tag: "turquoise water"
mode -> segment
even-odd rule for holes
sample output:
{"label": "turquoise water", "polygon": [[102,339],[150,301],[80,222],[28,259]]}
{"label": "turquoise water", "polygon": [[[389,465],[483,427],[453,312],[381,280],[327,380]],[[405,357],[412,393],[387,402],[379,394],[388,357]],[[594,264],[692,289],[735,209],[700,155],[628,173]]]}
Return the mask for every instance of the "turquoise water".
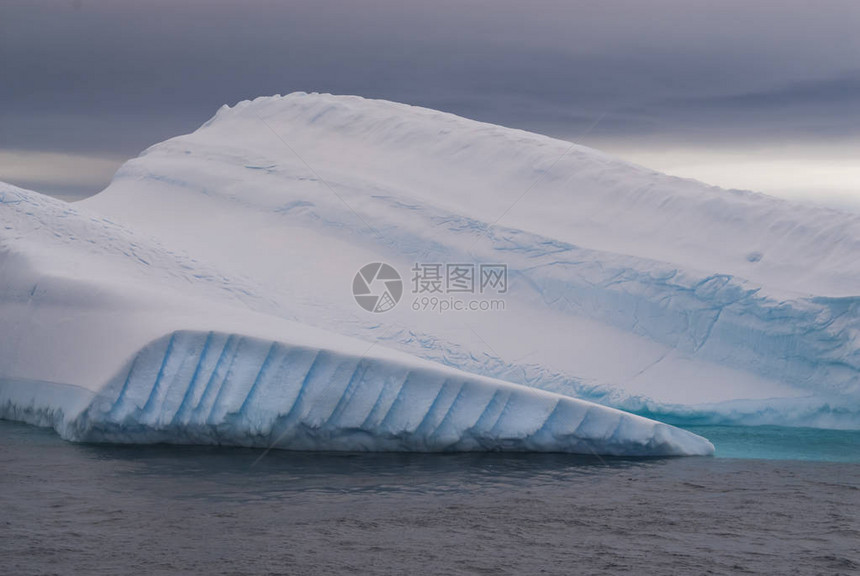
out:
{"label": "turquoise water", "polygon": [[717,457],[726,458],[785,460],[860,463],[860,431],[846,430],[827,430],[807,428],[792,428],[772,426],[749,427],[735,426],[696,426],[687,429],[708,439],[715,445]]}

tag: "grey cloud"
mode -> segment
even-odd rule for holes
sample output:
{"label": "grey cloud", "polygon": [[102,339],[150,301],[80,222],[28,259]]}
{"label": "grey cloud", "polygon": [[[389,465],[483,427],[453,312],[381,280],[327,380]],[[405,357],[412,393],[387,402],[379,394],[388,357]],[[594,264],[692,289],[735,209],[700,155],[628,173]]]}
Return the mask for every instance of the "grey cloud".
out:
{"label": "grey cloud", "polygon": [[648,125],[663,138],[699,134],[701,138],[717,139],[723,142],[733,139],[764,142],[788,138],[833,139],[860,136],[860,73],[852,72],[838,77],[787,83],[768,90],[749,91],[699,98],[671,98],[621,110],[630,119],[639,119],[643,123],[637,128],[634,122],[619,123],[616,127],[618,135],[633,135],[641,132],[643,126]]}
{"label": "grey cloud", "polygon": [[[860,132],[856,121],[858,80],[850,71],[860,50],[860,5],[850,1],[718,2],[675,0],[538,1],[525,3],[508,0],[446,0],[430,3],[407,3],[390,0],[247,1],[243,2],[88,0],[73,2],[6,0],[0,8],[0,148],[121,153],[133,156],[148,145],[199,126],[223,104],[263,95],[301,90],[349,93],[408,102],[488,121],[573,138],[603,115],[594,132],[599,137],[747,138],[782,133],[820,135]],[[780,115],[775,109],[788,107],[804,113]]]}
{"label": "grey cloud", "polygon": [[840,77],[813,81],[796,82],[770,90],[735,94],[726,96],[706,98],[688,101],[687,105],[710,108],[749,109],[759,111],[777,108],[804,107],[826,105],[837,105],[860,106],[860,71]]}

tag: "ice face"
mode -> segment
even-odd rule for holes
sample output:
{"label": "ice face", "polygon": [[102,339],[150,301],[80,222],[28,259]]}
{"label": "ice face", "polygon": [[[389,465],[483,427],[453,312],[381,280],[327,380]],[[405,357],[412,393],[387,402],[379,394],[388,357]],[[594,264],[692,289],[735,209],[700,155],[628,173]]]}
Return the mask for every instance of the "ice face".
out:
{"label": "ice face", "polygon": [[620,455],[709,455],[714,449],[705,439],[679,429],[599,405],[446,369],[417,365],[371,356],[357,357],[334,350],[317,349],[223,333],[178,332],[149,344],[136,356],[125,374],[99,393],[79,415],[59,427],[70,440],[146,443],[155,442],[219,444],[272,447],[298,450],[401,451],[541,451]]}

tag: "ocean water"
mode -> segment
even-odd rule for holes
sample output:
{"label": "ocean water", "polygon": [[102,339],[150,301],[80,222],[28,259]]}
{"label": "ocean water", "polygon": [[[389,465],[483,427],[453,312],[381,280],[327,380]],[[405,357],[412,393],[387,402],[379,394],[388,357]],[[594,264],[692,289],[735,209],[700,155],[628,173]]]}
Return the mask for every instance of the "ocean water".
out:
{"label": "ocean water", "polygon": [[696,428],[718,446],[716,458],[608,459],[562,455],[521,455],[313,454],[206,447],[75,445],[60,440],[52,431],[0,421],[0,574],[513,574],[860,574],[860,433],[770,428]]}

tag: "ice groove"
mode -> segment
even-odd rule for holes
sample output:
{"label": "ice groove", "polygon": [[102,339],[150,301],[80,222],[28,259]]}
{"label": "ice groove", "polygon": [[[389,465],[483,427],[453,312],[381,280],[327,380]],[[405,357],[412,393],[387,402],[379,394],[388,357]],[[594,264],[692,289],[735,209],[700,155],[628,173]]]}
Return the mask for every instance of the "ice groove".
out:
{"label": "ice groove", "polygon": [[192,412],[196,415],[204,411],[207,403],[207,399],[217,393],[214,390],[213,386],[224,363],[229,350],[235,338],[233,335],[230,335],[225,342],[218,359],[199,400]]}
{"label": "ice groove", "polygon": [[192,410],[192,402],[200,381],[202,372],[205,362],[209,356],[212,343],[215,338],[215,333],[210,331],[207,335],[204,347],[199,357],[198,362],[182,401],[173,418],[174,423],[184,418],[187,413]]}
{"label": "ice groove", "polygon": [[261,365],[256,377],[247,394],[239,410],[240,413],[246,409],[250,400],[264,378],[264,374],[271,365],[273,359],[274,359],[278,344],[274,341],[270,347],[266,357]]}
{"label": "ice groove", "polygon": [[151,409],[154,403],[160,389],[163,385],[164,375],[165,368],[170,358],[173,347],[175,342],[176,334],[172,334],[170,338],[168,345],[163,358],[162,363],[151,392],[143,409],[143,413]]}

